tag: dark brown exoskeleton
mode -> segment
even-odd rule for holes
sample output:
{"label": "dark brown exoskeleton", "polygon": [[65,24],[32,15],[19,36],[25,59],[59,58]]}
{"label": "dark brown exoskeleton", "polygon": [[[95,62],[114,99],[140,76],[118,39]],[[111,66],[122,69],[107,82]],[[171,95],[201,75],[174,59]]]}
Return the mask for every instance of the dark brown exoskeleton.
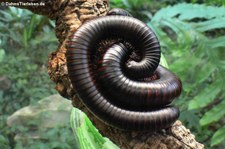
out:
{"label": "dark brown exoskeleton", "polygon": [[119,9],[110,10],[108,16],[100,17],[89,21],[83,24],[67,41],[67,51],[66,56],[69,76],[76,93],[88,109],[101,120],[108,124],[120,129],[144,131],[149,130],[154,131],[167,128],[175,122],[179,116],[179,112],[178,108],[169,105],[175,97],[180,95],[182,87],[180,79],[167,69],[159,65],[160,57],[160,44],[154,32],[144,23],[134,18],[132,18],[130,14],[123,10]]}

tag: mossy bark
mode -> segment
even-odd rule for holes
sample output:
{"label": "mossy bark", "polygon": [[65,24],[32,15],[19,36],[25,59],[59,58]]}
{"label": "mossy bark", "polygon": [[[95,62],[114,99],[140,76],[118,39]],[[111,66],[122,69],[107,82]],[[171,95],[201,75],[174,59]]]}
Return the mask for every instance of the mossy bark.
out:
{"label": "mossy bark", "polygon": [[[68,71],[67,71],[65,54],[66,50],[65,46],[65,42],[67,38],[71,33],[75,32],[80,25],[87,20],[100,16],[104,16],[109,9],[108,0],[41,0],[26,0],[22,2],[44,3],[46,5],[37,7],[23,6],[18,6],[21,8],[28,9],[35,13],[39,14],[44,15],[56,21],[56,25],[55,29],[56,35],[59,41],[59,45],[56,51],[49,55],[48,68],[48,72],[52,81],[56,82],[56,90],[63,96],[72,100],[73,106],[78,108],[85,112],[99,130],[104,136],[109,138],[121,148],[124,149],[167,149],[185,148],[198,149],[204,148],[204,145],[196,141],[194,136],[189,130],[184,127],[180,121],[177,121],[173,126],[166,130],[162,130],[158,132],[147,132],[125,131],[119,130],[115,128],[109,126],[105,124],[100,121],[93,115],[87,109],[80,100],[76,97],[68,75]],[[1,0],[4,2],[19,2],[19,0]]]}

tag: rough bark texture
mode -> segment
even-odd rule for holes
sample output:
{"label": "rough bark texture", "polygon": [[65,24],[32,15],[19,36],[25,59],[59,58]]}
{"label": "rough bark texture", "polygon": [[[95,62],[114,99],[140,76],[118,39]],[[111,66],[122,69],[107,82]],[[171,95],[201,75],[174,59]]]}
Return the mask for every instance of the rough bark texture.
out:
{"label": "rough bark texture", "polygon": [[[87,109],[83,104],[76,96],[74,92],[70,81],[68,77],[68,71],[67,71],[65,55],[66,49],[64,45],[66,39],[71,33],[75,32],[78,27],[86,20],[96,17],[105,15],[108,10],[108,0],[43,0],[27,0],[24,2],[41,2],[45,3],[45,6],[35,7],[31,7],[25,6],[22,7],[30,10],[35,13],[41,14],[47,16],[51,19],[56,19],[56,26],[55,30],[59,43],[58,49],[54,52],[50,54],[49,58],[48,67],[48,72],[52,81],[56,82],[56,90],[63,96],[72,100],[73,106],[78,108],[85,112],[99,130],[103,135],[109,138],[119,146],[124,149],[131,149],[129,148],[138,149],[173,149],[177,148],[181,149],[185,148],[198,149],[204,148],[204,146],[196,141],[194,135],[192,135],[190,131],[184,127],[180,121],[178,121],[170,128],[166,130],[162,130],[158,132],[148,132],[122,131],[109,126],[105,124],[100,121],[93,115]],[[9,0],[2,0],[5,2],[9,2]],[[10,0],[14,2],[15,2],[20,0]]]}

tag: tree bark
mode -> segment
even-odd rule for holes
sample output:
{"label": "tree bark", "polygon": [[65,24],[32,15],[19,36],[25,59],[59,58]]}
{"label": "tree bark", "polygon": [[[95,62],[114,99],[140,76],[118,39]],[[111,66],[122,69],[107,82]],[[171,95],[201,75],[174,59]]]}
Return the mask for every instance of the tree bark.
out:
{"label": "tree bark", "polygon": [[[56,90],[63,96],[72,100],[73,106],[80,109],[85,112],[94,124],[104,136],[109,138],[121,148],[124,149],[131,149],[129,148],[138,149],[157,149],[184,148],[199,149],[204,148],[204,145],[199,143],[195,140],[195,136],[187,129],[185,128],[179,120],[174,123],[170,128],[156,132],[148,132],[126,131],[119,130],[107,125],[98,119],[88,111],[81,101],[77,98],[75,94],[68,75],[68,71],[67,71],[65,54],[66,50],[65,45],[65,41],[69,35],[76,31],[79,26],[84,22],[89,19],[96,17],[105,15],[109,8],[108,1],[109,0],[44,0],[26,0],[22,2],[44,3],[46,5],[37,7],[29,6],[17,6],[23,8],[30,10],[35,13],[39,14],[44,15],[56,21],[56,25],[55,29],[56,35],[59,41],[59,45],[57,50],[50,54],[48,64],[48,72],[52,81],[56,82]],[[19,0],[1,0],[4,2],[19,2]]]}

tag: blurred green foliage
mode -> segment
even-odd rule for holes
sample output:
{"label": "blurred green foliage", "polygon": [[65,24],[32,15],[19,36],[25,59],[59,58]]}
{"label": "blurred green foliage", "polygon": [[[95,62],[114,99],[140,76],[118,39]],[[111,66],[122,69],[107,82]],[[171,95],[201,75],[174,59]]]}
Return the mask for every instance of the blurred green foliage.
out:
{"label": "blurred green foliage", "polygon": [[[224,98],[225,94],[225,87],[224,85],[225,79],[225,12],[224,1],[213,1],[206,0],[202,1],[192,0],[191,3],[203,3],[201,4],[193,4],[181,3],[176,5],[164,7],[165,5],[172,4],[178,1],[161,1],[161,3],[155,1],[129,0],[111,0],[112,6],[115,7],[120,7],[125,9],[135,16],[144,21],[155,31],[160,41],[162,47],[162,51],[168,62],[170,69],[180,77],[183,83],[183,94],[173,103],[180,107],[181,113],[180,120],[196,135],[197,140],[205,144],[206,148],[225,148],[225,111],[223,110],[225,107],[225,102]],[[157,7],[161,10],[148,9],[152,7]],[[145,15],[137,15],[137,11],[144,14]],[[178,2],[185,2],[185,0],[181,0]]]}
{"label": "blurred green foliage", "polygon": [[[14,142],[14,137],[18,128],[7,127],[6,121],[8,116],[17,110],[27,105],[32,104],[45,97],[56,93],[54,88],[54,84],[50,79],[47,72],[47,64],[48,54],[56,49],[58,44],[54,31],[54,22],[45,17],[34,14],[29,11],[24,10],[12,7],[10,7],[4,10],[0,10],[0,76],[7,76],[11,82],[11,87],[7,90],[4,91],[0,90],[0,148],[3,149],[12,148],[21,149],[25,148],[34,149],[40,148],[49,149],[55,148],[66,149],[70,149],[74,145],[74,141],[72,137],[70,137],[72,133],[71,126],[55,128],[50,130],[46,130],[45,133],[40,134],[43,140],[33,140],[31,139],[27,140],[26,147],[20,142]],[[28,131],[27,128],[21,128],[20,130],[25,133]]]}
{"label": "blurred green foliage", "polygon": [[221,6],[225,6],[225,1],[223,0],[110,0],[110,7],[113,8],[121,8],[125,9],[131,13],[134,17],[146,22],[153,17],[154,14],[160,9],[165,7],[169,5],[172,5],[180,3],[188,2],[189,3],[196,3],[208,5]]}
{"label": "blurred green foliage", "polygon": [[[1,61],[0,74],[1,76],[5,75],[11,80],[12,84],[11,88],[3,93],[2,97],[0,101],[2,107],[0,112],[9,113],[9,114],[23,106],[38,100],[42,98],[55,92],[53,88],[52,89],[53,85],[50,80],[46,71],[46,65],[48,53],[56,48],[57,42],[56,38],[54,36],[54,32],[50,30],[51,26],[48,19],[35,15],[28,11],[11,7],[8,9],[0,12],[0,43],[0,47],[3,54]],[[51,39],[50,41],[46,39]]]}
{"label": "blurred green foliage", "polygon": [[[40,128],[39,131],[41,131],[40,136],[38,136],[42,139],[32,139],[28,138],[27,140],[19,141],[18,140],[15,146],[15,149],[25,149],[23,148],[32,149],[72,149],[75,145],[74,139],[71,137],[72,133],[70,132],[73,130],[69,129],[69,124],[68,122],[68,127],[57,127],[49,129]],[[20,128],[23,129],[22,132],[26,132],[27,131],[26,128]],[[25,142],[26,141],[25,145],[23,142]]]}

